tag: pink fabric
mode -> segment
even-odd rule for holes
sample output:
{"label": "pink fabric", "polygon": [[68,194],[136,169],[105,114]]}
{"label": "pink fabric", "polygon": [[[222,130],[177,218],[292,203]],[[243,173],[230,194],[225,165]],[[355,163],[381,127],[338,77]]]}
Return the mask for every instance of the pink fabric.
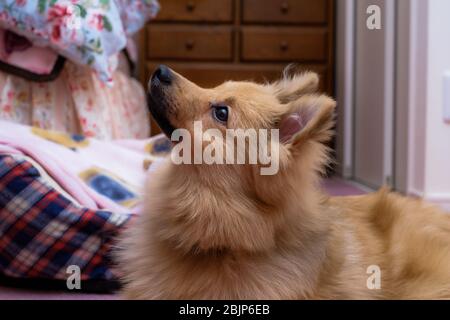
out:
{"label": "pink fabric", "polygon": [[128,38],[127,40],[127,44],[126,48],[130,58],[131,59],[133,63],[138,63],[138,49],[136,43],[133,38]]}
{"label": "pink fabric", "polygon": [[[20,48],[8,53],[7,47],[5,44],[7,31],[0,29],[0,60],[11,65],[30,71],[37,74],[50,74],[59,56],[52,50],[48,48],[40,47],[31,45],[30,47]],[[13,33],[9,33],[11,38],[12,34]],[[16,35],[15,37],[20,37]]]}
{"label": "pink fabric", "polygon": [[94,75],[90,68],[78,66],[67,60],[59,78],[54,81],[42,83],[33,82],[4,72],[0,72],[0,119],[28,125],[36,126],[40,128],[59,131],[72,134],[79,134],[104,140],[117,139],[143,139],[148,137],[150,132],[150,124],[145,95],[144,91],[140,83],[119,71],[113,74],[114,84],[111,88],[106,86]]}
{"label": "pink fabric", "polygon": [[114,294],[93,294],[73,292],[74,293],[69,292],[41,291],[36,290],[18,289],[0,286],[0,300],[119,300],[121,299],[118,295]]}
{"label": "pink fabric", "polygon": [[[146,151],[157,138],[153,138],[145,140],[137,140],[127,143],[123,141],[119,143],[77,138],[73,140],[71,136],[55,132],[38,129],[7,122],[0,120],[0,154],[23,154],[30,157],[42,166],[49,175],[69,194],[83,206],[92,209],[105,209],[120,213],[130,212],[137,213],[140,208],[140,198],[147,173],[143,163],[152,156]],[[116,203],[89,186],[85,177],[90,172],[107,175],[136,194],[136,199],[129,204]],[[152,171],[159,158],[153,158],[153,164],[149,171]],[[127,144],[132,145],[132,148],[126,147]]]}
{"label": "pink fabric", "polygon": [[[81,182],[77,176],[66,171],[62,166],[63,162],[56,158],[52,158],[51,155],[44,150],[40,151],[27,141],[21,137],[16,137],[12,143],[9,138],[5,138],[0,135],[0,143],[6,144],[6,147],[15,148],[16,152],[14,152],[24,154],[38,160],[38,161],[58,182],[65,189],[81,204],[86,207],[92,209],[100,209],[96,202],[102,202],[100,197],[96,199],[95,194],[90,193],[87,189]],[[4,154],[12,154],[9,152],[1,152]]]}
{"label": "pink fabric", "polygon": [[0,154],[8,154],[12,155],[19,154],[23,154],[20,151],[13,147],[6,145],[4,145],[0,144]]}

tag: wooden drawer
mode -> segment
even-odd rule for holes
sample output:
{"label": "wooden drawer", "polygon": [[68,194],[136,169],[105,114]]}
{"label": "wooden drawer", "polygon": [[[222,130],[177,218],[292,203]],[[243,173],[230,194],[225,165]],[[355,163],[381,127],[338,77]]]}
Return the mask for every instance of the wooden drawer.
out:
{"label": "wooden drawer", "polygon": [[150,59],[170,59],[193,60],[203,60],[228,61],[232,59],[232,31],[231,27],[225,26],[208,26],[207,28],[200,26],[176,25],[149,25],[147,32],[147,57]]}
{"label": "wooden drawer", "polygon": [[328,4],[328,0],[276,0],[264,1],[263,5],[261,0],[243,0],[242,19],[244,23],[268,23],[266,22],[277,23],[297,24],[306,23],[326,23],[327,19]]}
{"label": "wooden drawer", "polygon": [[215,0],[213,1],[209,0],[165,0],[161,2],[161,9],[155,21],[170,21],[193,22],[231,22],[233,19],[233,0]]}
{"label": "wooden drawer", "polygon": [[324,28],[288,28],[252,27],[243,27],[242,34],[241,57],[243,61],[282,61],[317,62],[326,60],[327,54],[327,30]]}
{"label": "wooden drawer", "polygon": [[[198,63],[194,64],[186,63],[179,63],[163,62],[175,71],[202,87],[211,87],[219,85],[228,80],[233,80],[238,81],[247,80],[261,82],[279,80],[285,65],[269,64],[255,64],[249,65],[206,63]],[[318,73],[320,77],[320,90],[326,91],[327,83],[327,67],[323,65],[315,65],[311,66],[305,65],[300,65],[296,67],[297,72],[308,71],[313,71]],[[147,80],[151,75],[158,65],[158,63],[147,63]]]}

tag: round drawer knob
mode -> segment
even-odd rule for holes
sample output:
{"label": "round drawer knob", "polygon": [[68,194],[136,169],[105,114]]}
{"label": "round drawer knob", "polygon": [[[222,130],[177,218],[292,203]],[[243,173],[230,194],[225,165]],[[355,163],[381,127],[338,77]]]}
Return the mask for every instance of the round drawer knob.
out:
{"label": "round drawer knob", "polygon": [[185,48],[188,50],[192,50],[194,48],[195,44],[193,40],[187,40],[185,44]]}
{"label": "round drawer knob", "polygon": [[194,3],[191,1],[189,1],[186,5],[186,10],[190,12],[193,12],[195,9],[196,8],[195,3]]}
{"label": "round drawer knob", "polygon": [[289,47],[288,43],[286,41],[282,41],[280,44],[280,50],[284,52],[288,51]]}
{"label": "round drawer knob", "polygon": [[287,14],[289,11],[289,3],[285,1],[285,2],[282,3],[280,7],[280,9],[283,14]]}

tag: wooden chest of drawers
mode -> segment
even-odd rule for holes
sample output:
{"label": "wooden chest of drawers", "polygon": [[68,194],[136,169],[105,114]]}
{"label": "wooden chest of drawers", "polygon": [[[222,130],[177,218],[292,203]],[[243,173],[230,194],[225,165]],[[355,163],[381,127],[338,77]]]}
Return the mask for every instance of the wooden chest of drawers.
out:
{"label": "wooden chest of drawers", "polygon": [[[315,71],[320,74],[322,90],[332,95],[334,84],[334,0],[161,0],[162,7],[157,19],[148,24],[141,37],[141,80],[145,86],[155,67],[163,62],[201,86],[212,87],[228,80],[253,80],[258,81],[273,80],[279,78],[284,67],[290,63],[295,63],[298,69]],[[152,130],[153,134],[159,131],[155,124]]]}

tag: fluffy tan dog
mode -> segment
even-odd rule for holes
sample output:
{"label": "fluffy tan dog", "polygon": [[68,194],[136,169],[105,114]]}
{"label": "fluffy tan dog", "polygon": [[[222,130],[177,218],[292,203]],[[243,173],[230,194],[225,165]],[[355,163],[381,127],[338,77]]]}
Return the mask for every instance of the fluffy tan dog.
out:
{"label": "fluffy tan dog", "polygon": [[161,66],[154,74],[149,85],[150,109],[164,132],[170,137],[175,128],[185,128],[192,132],[194,119],[202,121],[204,129],[216,128],[223,132],[228,128],[280,129],[280,165],[278,175],[266,176],[259,174],[262,164],[242,165],[173,164],[169,158],[151,178],[146,190],[146,209],[121,242],[120,264],[125,274],[123,296],[132,299],[378,299],[450,298],[450,217],[436,208],[419,200],[409,199],[383,189],[375,194],[353,197],[331,198],[324,194],[319,185],[321,174],[329,161],[327,146],[323,145],[332,135],[335,102],[327,96],[317,94],[318,76],[311,73],[288,77],[276,83],[263,85],[247,82],[227,82],[214,89],[202,89],[166,67]]}

